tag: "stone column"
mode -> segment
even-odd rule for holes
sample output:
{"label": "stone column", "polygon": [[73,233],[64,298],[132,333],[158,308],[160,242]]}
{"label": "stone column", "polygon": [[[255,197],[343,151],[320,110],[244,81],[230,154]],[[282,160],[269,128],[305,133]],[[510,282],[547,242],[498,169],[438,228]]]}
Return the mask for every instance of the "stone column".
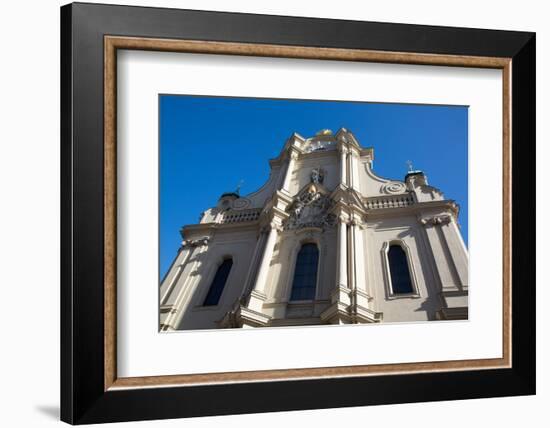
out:
{"label": "stone column", "polygon": [[351,291],[349,297],[350,313],[352,316],[352,322],[354,322],[353,317],[357,313],[356,284],[355,247],[354,222],[353,217],[348,228],[347,227],[348,237],[348,280],[349,288]]}
{"label": "stone column", "polygon": [[347,229],[348,235],[348,240],[347,244],[348,250],[348,286],[351,290],[355,290],[355,258],[354,231],[353,220],[351,220],[349,226]]}
{"label": "stone column", "polygon": [[347,176],[348,182],[348,187],[352,188],[354,184],[353,181],[353,177],[354,179],[352,160],[351,150],[352,149],[348,150],[347,159],[347,164],[348,172]]}
{"label": "stone column", "polygon": [[353,256],[354,282],[352,288],[352,296],[353,312],[357,317],[359,312],[364,315],[366,311],[370,311],[370,296],[367,284],[366,273],[366,259],[364,245],[365,240],[364,237],[363,223],[361,218],[358,215],[352,222],[350,227],[353,245]]}
{"label": "stone column", "polygon": [[346,185],[347,185],[347,155],[348,151],[347,148],[342,145],[339,145],[338,148],[340,160],[340,183]]}
{"label": "stone column", "polygon": [[352,148],[349,152],[350,166],[350,177],[349,181],[352,188],[359,191],[360,182],[359,177],[359,166],[360,162],[359,158],[359,154],[356,150]]}
{"label": "stone column", "polygon": [[337,308],[347,308],[350,303],[348,267],[348,240],[347,217],[341,213],[338,217],[337,231],[336,256],[336,284],[334,289],[331,293],[331,302]]}
{"label": "stone column", "polygon": [[355,270],[355,279],[356,287],[354,288],[367,292],[365,270],[365,261],[363,231],[362,222],[358,218],[352,222],[352,232],[354,239]]}
{"label": "stone column", "polygon": [[294,171],[297,158],[298,158],[298,153],[294,151],[290,151],[289,158],[285,175],[283,183],[282,190],[289,194],[290,194],[290,185],[293,171]]}
{"label": "stone column", "polygon": [[348,268],[347,261],[347,230],[346,219],[341,216],[338,219],[338,226],[337,237],[338,241],[337,248],[337,286],[340,287],[348,288],[348,277],[347,272]]}
{"label": "stone column", "polygon": [[267,233],[266,245],[261,259],[253,289],[250,295],[247,307],[252,310],[257,312],[261,312],[262,306],[266,296],[265,291],[267,279],[272,258],[278,232],[278,225],[273,222],[271,222],[269,226],[269,230]]}

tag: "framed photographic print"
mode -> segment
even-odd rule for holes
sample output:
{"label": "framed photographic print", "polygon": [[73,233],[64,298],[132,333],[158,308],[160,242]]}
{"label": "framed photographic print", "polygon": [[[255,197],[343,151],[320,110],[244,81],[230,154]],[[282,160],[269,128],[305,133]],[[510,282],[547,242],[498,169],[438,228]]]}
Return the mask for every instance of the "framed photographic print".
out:
{"label": "framed photographic print", "polygon": [[535,394],[535,179],[535,35],[531,33],[75,3],[61,8],[62,191],[61,420],[75,424]]}

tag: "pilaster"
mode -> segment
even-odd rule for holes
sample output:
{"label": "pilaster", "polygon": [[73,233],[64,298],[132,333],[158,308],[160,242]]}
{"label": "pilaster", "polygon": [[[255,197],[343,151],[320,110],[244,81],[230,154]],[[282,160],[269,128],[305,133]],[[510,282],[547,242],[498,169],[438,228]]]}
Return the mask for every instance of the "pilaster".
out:
{"label": "pilaster", "polygon": [[200,255],[206,251],[211,237],[202,237],[202,238],[191,240],[186,240],[182,243],[190,249],[184,263],[176,267],[177,273],[170,285],[169,284],[164,293],[164,300],[161,300],[160,319],[161,329],[164,331],[177,329],[177,326],[189,302],[190,292],[194,283],[201,279],[193,277],[189,274],[180,281],[181,275],[186,268],[188,268],[188,274],[197,269],[200,263]]}
{"label": "pilaster", "polygon": [[337,147],[339,155],[340,173],[340,183],[346,186],[348,185],[347,161],[347,156],[349,151],[344,142],[339,141]]}
{"label": "pilaster", "polygon": [[[420,223],[423,224],[426,233],[436,269],[441,286],[440,293],[442,307],[436,314],[436,319],[467,319],[468,315],[467,261],[464,263],[465,254],[459,254],[459,249],[456,240],[456,236],[452,236],[452,230],[446,229],[451,224],[456,221],[453,214],[445,212],[432,215],[424,215],[419,218]],[[449,241],[453,246],[453,250],[448,246]],[[461,270],[461,274],[457,268],[457,265]]]}
{"label": "pilaster", "polygon": [[299,156],[299,152],[296,148],[292,147],[289,149],[287,166],[282,186],[281,190],[290,196],[290,188],[292,177],[292,173],[293,175],[295,169],[297,160]]}
{"label": "pilaster", "polygon": [[265,292],[269,270],[276,241],[279,233],[282,229],[280,220],[277,218],[273,218],[268,225],[265,226],[262,232],[266,234],[265,246],[263,254],[260,260],[258,271],[253,288],[249,296],[246,306],[249,309],[257,312],[261,312],[263,304],[266,298]]}
{"label": "pilaster", "polygon": [[360,191],[360,178],[359,174],[360,164],[360,153],[358,149],[354,147],[350,147],[348,156],[349,160],[350,171],[349,186],[354,189],[358,192]]}

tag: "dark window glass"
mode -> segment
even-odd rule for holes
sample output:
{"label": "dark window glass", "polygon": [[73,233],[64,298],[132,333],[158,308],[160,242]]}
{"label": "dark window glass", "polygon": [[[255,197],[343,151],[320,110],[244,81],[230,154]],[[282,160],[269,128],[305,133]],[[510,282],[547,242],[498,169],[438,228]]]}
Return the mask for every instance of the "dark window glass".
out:
{"label": "dark window glass", "polygon": [[407,258],[406,254],[402,247],[398,245],[391,245],[388,251],[388,255],[393,293],[400,294],[412,293],[413,291]]}
{"label": "dark window glass", "polygon": [[227,259],[219,266],[203,304],[205,306],[210,306],[217,305],[222,293],[230,271],[232,266],[232,259]]}
{"label": "dark window glass", "polygon": [[318,250],[316,244],[303,244],[298,254],[294,275],[290,300],[313,300],[315,297],[316,284],[317,280],[318,256]]}

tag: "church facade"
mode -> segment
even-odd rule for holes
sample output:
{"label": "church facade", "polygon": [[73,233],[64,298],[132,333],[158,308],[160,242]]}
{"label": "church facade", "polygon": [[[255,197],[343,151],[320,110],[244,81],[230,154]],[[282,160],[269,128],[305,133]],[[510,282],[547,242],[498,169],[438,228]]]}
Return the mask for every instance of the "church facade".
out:
{"label": "church facade", "polygon": [[420,171],[409,171],[403,181],[379,177],[373,170],[374,149],[362,147],[351,132],[343,128],[334,133],[326,129],[307,139],[295,133],[288,139],[278,157],[270,160],[269,180],[256,192],[243,196],[236,193],[223,193],[216,206],[203,212],[199,223],[182,227],[183,243],[160,287],[160,331],[220,328],[262,327],[468,319],[468,255],[457,220],[459,207],[453,200],[446,199],[440,190],[428,184],[426,175]]}

